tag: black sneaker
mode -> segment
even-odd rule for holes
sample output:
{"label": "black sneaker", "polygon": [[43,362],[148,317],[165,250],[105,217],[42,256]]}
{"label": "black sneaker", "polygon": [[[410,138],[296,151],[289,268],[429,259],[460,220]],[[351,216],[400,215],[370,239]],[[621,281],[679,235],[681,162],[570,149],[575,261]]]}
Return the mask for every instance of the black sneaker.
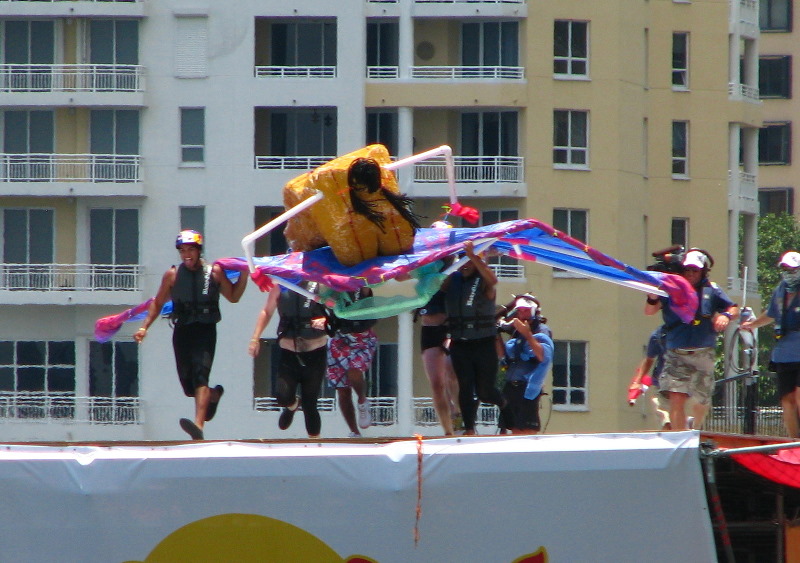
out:
{"label": "black sneaker", "polygon": [[288,429],[292,423],[296,410],[292,410],[284,407],[279,417],[278,425],[279,429],[284,430]]}
{"label": "black sneaker", "polygon": [[179,421],[181,428],[190,435],[193,440],[203,440],[204,438],[203,432],[195,423],[190,420],[182,417]]}
{"label": "black sneaker", "polygon": [[207,411],[205,419],[206,422],[211,421],[214,417],[217,411],[217,408],[224,392],[224,388],[222,385],[218,385],[213,389],[218,392],[218,398],[216,402],[210,402],[207,408]]}

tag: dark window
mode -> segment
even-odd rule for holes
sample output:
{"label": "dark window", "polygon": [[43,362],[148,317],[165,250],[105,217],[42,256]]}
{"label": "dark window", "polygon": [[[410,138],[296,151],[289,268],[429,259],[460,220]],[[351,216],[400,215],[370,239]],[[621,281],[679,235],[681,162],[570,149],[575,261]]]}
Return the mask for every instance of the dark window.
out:
{"label": "dark window", "polygon": [[672,83],[673,87],[684,89],[688,87],[688,33],[673,33],[672,54]]}
{"label": "dark window", "polygon": [[398,46],[399,24],[395,22],[381,22],[379,23],[367,23],[367,29],[366,46],[367,66],[398,66]]}
{"label": "dark window", "polygon": [[684,218],[673,218],[671,224],[671,245],[680,245],[686,247],[688,239],[688,219]]}
{"label": "dark window", "polygon": [[569,406],[585,406],[587,402],[587,359],[586,354],[587,343],[576,341],[555,341],[552,374],[553,378],[552,399],[554,405]]}
{"label": "dark window", "polygon": [[788,32],[792,30],[792,0],[760,0],[759,4],[760,12],[760,27],[762,31],[779,31]]}
{"label": "dark window", "polygon": [[759,63],[759,94],[761,98],[782,98],[787,99],[791,98],[791,64],[792,60],[791,56],[765,56],[760,58]]}
{"label": "dark window", "polygon": [[565,20],[561,21],[556,20],[554,24],[554,74],[564,75],[583,76],[588,75],[588,22],[574,21]]}
{"label": "dark window", "polygon": [[367,120],[366,125],[366,145],[378,143],[385,145],[391,155],[397,155],[398,140],[397,129],[397,113],[394,111],[384,111],[378,112],[368,111],[366,116]]}
{"label": "dark window", "polygon": [[763,128],[759,130],[758,150],[759,160],[759,164],[790,164],[791,160],[791,122],[779,122],[777,123],[765,123]]}
{"label": "dark window", "polygon": [[760,188],[758,193],[760,210],[760,215],[774,214],[777,215],[785,213],[790,215],[794,214],[793,203],[793,188]]}

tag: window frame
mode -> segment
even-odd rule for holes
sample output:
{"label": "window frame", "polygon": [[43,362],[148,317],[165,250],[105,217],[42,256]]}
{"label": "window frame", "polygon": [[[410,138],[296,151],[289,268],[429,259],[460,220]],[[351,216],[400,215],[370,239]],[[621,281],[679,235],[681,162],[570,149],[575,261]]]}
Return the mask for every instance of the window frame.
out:
{"label": "window frame", "polygon": [[[671,175],[673,179],[681,180],[685,180],[689,179],[690,131],[690,125],[688,120],[672,120],[671,159]],[[676,144],[676,127],[680,128],[683,125],[683,130],[682,134],[683,140],[682,146]],[[676,171],[676,166],[680,167],[683,171]]]}
{"label": "window frame", "polygon": [[793,18],[793,0],[785,0],[785,13],[783,14],[786,23],[783,27],[776,24],[764,26],[764,11],[767,11],[766,16],[768,20],[774,20],[772,13],[775,6],[776,0],[760,0],[759,5],[759,27],[761,32],[772,33],[785,33],[792,32],[793,28],[792,22]]}
{"label": "window frame", "polygon": [[[791,121],[783,121],[765,122],[759,131],[758,148],[758,162],[759,166],[764,166],[787,165],[791,164],[792,142]],[[776,144],[779,155],[777,160],[766,160],[762,159],[762,153],[767,152],[773,152],[768,148],[762,149],[762,138],[764,142],[769,142]],[[771,133],[769,132],[779,131],[782,139],[771,139],[765,138]]]}
{"label": "window frame", "polygon": [[[553,219],[552,223],[554,228],[584,243],[588,243],[589,235],[589,210],[580,208],[553,207]],[[590,279],[581,274],[554,267],[552,271],[553,278]],[[573,215],[582,217],[583,225],[582,225],[585,236],[580,237],[573,227]],[[557,212],[566,212],[566,228],[562,227],[561,222],[556,215]]]}
{"label": "window frame", "polygon": [[[551,393],[553,410],[563,412],[589,412],[589,375],[588,371],[589,363],[589,342],[578,340],[554,340],[554,354],[552,368],[552,384]],[[584,382],[583,386],[572,385],[571,380],[580,374],[572,375],[572,366],[577,364],[571,360],[573,356],[572,347],[576,344],[581,344],[583,348],[582,360],[581,364],[583,371],[582,375]],[[563,365],[565,372],[566,386],[556,386],[557,371],[563,366],[557,361],[563,355],[566,361]],[[583,393],[584,399],[582,403],[571,403],[571,394],[577,391]],[[568,400],[562,403],[556,402],[557,396],[560,392],[564,392]],[[561,350],[566,345],[566,350],[562,355]]]}
{"label": "window frame", "polygon": [[[778,214],[783,213],[794,215],[794,188],[790,187],[770,187],[768,188],[759,188],[758,192],[759,202],[759,216],[763,216],[770,213]],[[769,209],[765,210],[765,206],[769,206],[770,202],[764,201],[766,197],[762,198],[762,194],[773,196],[777,194],[782,194],[784,201],[783,209],[777,212]]]}
{"label": "window frame", "polygon": [[[568,109],[554,109],[553,114],[553,168],[563,170],[589,170],[590,111],[586,110]],[[583,128],[583,145],[575,144],[574,133],[575,117],[579,115],[583,116],[584,121]],[[559,144],[559,134],[558,119],[561,114],[566,114],[566,144]],[[566,157],[566,162],[557,162],[557,156],[562,151]],[[574,155],[583,155],[583,162],[575,162]]]}
{"label": "window frame", "polygon": [[[672,33],[672,45],[671,49],[672,59],[671,63],[672,73],[671,83],[673,91],[688,91],[690,88],[690,76],[689,72],[690,62],[690,36],[689,32],[676,31]],[[676,38],[683,38],[683,62],[675,59],[682,54],[676,52]]]}
{"label": "window frame", "polygon": [[[590,22],[585,20],[555,20],[553,28],[553,75],[555,79],[564,80],[590,80]],[[586,56],[574,55],[575,48],[574,41],[575,36],[574,29],[577,24],[585,26],[584,33],[584,43],[583,48]],[[564,54],[558,54],[559,43],[558,39],[559,31],[559,25],[567,24],[567,31],[566,44],[567,52]],[[575,72],[574,67],[581,64],[585,65],[584,72]],[[566,72],[559,72],[557,68],[559,63],[565,64],[566,68]]]}
{"label": "window frame", "polygon": [[182,166],[203,166],[205,163],[206,147],[206,124],[205,107],[180,107],[180,129],[181,159],[180,161]]}
{"label": "window frame", "polygon": [[[670,236],[670,245],[680,245],[685,248],[689,248],[689,217],[672,217],[671,221]],[[679,230],[681,232],[680,236],[676,236]]]}
{"label": "window frame", "polygon": [[[760,99],[792,99],[792,55],[763,55],[759,57],[759,95]],[[773,65],[765,64],[766,63],[779,63],[778,68],[773,70],[772,75],[766,77],[767,69]],[[773,86],[776,81],[780,83],[777,88]],[[778,78],[775,78],[775,70],[777,70]]]}

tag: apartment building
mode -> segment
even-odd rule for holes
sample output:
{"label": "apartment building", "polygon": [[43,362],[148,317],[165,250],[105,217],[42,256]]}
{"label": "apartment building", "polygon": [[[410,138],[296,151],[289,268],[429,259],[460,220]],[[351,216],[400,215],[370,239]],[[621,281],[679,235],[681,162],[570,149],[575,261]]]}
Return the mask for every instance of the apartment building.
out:
{"label": "apartment building", "polygon": [[[3,146],[0,150],[0,233],[0,420],[4,440],[184,439],[176,420],[193,412],[176,379],[168,321],[158,321],[141,347],[132,342],[133,322],[107,344],[93,341],[94,320],[138,304],[154,294],[166,269],[177,261],[173,240],[182,227],[204,231],[206,257],[242,256],[241,238],[282,211],[281,188],[289,179],[334,157],[378,141],[400,158],[445,144],[454,150],[459,201],[480,209],[482,223],[534,216],[633,266],[645,268],[654,250],[674,244],[707,248],[717,260],[712,275],[735,298],[742,293],[741,267],[747,264],[754,280],[760,102],[758,98],[758,5],[750,0],[560,0],[323,0],[199,2],[192,0],[0,0],[0,104]],[[548,432],[623,431],[653,427],[653,421],[625,403],[626,388],[650,331],[661,319],[643,317],[643,294],[535,264],[495,257],[492,264],[500,278],[498,303],[527,290],[540,297],[556,342],[556,357],[541,416]],[[245,350],[264,296],[252,284],[238,305],[223,303],[213,380],[227,389],[216,419],[206,429],[207,439],[304,437],[300,421],[285,433],[277,430],[279,409],[271,395],[275,363],[275,323],[266,329],[262,355],[253,362]],[[366,436],[440,435],[419,357],[418,330],[410,313],[379,321],[381,346],[369,380],[375,424]],[[448,195],[442,159],[434,159],[397,171],[401,188],[416,199],[416,211],[431,221],[439,217]],[[321,402],[324,438],[348,434],[328,388]],[[278,232],[257,241],[256,254],[282,253],[286,244]],[[481,407],[479,432],[494,433],[494,409]]]}

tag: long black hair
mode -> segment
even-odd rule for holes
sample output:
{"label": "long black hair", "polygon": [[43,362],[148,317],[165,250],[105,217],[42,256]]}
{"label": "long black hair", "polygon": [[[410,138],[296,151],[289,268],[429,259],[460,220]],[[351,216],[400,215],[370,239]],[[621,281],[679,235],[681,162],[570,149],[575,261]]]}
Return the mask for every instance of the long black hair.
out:
{"label": "long black hair", "polygon": [[353,210],[364,216],[380,228],[382,232],[386,232],[383,224],[385,220],[384,214],[375,209],[377,203],[373,201],[366,201],[358,197],[356,187],[365,187],[370,194],[380,191],[383,196],[411,226],[415,230],[420,228],[419,218],[411,209],[414,200],[404,194],[397,194],[382,186],[380,166],[374,159],[364,158],[357,158],[351,164],[348,171],[347,181],[350,188],[350,199]]}

